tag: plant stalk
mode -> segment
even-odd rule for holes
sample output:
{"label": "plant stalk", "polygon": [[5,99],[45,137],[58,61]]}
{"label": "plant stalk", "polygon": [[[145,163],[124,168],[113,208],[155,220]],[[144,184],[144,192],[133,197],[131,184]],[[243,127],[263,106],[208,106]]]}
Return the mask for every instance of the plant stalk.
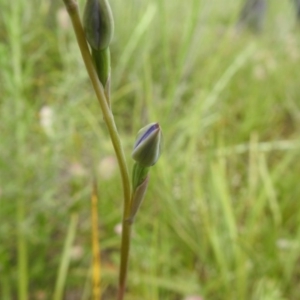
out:
{"label": "plant stalk", "polygon": [[74,0],[63,0],[71,19],[81,53],[88,73],[94,89],[103,114],[103,117],[108,129],[110,136],[117,158],[121,174],[124,196],[124,201],[125,207],[129,207],[130,203],[131,188],[129,175],[124,153],[114,119],[112,112],[111,112],[106,99],[103,87],[99,80],[95,69],[93,63],[89,49],[86,40],[79,15],[77,2]]}
{"label": "plant stalk", "polygon": [[93,182],[93,186],[91,200],[91,209],[92,231],[92,252],[93,256],[92,267],[92,272],[93,300],[101,300],[101,287],[100,283],[101,277],[100,247],[99,243],[98,214],[98,199],[97,186],[95,178],[94,178]]}
{"label": "plant stalk", "polygon": [[18,287],[19,299],[22,300],[27,300],[28,298],[28,261],[27,244],[25,236],[23,230],[22,225],[24,221],[25,217],[25,199],[21,198],[19,199],[18,200],[17,215],[18,227]]}
{"label": "plant stalk", "polygon": [[70,218],[67,234],[65,241],[64,247],[59,268],[53,295],[53,300],[62,300],[63,298],[63,292],[65,287],[65,283],[67,278],[67,274],[70,262],[71,256],[71,249],[75,238],[78,221],[78,215],[77,213],[73,213]]}
{"label": "plant stalk", "polygon": [[124,153],[115,123],[114,118],[109,106],[109,102],[107,101],[103,87],[99,80],[95,69],[93,63],[82,26],[79,15],[77,2],[74,0],[63,0],[71,19],[81,53],[88,73],[93,86],[102,111],[104,120],[108,128],[110,136],[117,158],[120,170],[122,181],[124,202],[123,211],[123,225],[121,247],[121,257],[118,299],[122,300],[124,297],[126,282],[130,244],[131,224],[125,220],[129,217],[130,212],[131,198],[131,187],[129,175]]}
{"label": "plant stalk", "polygon": [[122,227],[122,231],[121,252],[121,259],[119,277],[119,287],[117,300],[123,300],[124,298],[126,285],[128,266],[130,247],[132,223],[128,221],[126,217],[123,217]]}

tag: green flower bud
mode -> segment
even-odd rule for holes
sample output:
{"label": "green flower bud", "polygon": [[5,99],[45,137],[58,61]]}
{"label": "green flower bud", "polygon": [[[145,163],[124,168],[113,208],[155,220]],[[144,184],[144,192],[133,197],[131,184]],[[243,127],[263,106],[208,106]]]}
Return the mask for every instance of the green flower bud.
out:
{"label": "green flower bud", "polygon": [[133,167],[132,178],[132,183],[133,191],[130,206],[130,215],[127,221],[133,223],[136,215],[143,200],[148,186],[149,176],[148,174],[151,166],[155,164],[159,157],[161,152],[162,136],[161,129],[158,123],[151,123],[139,131],[134,147],[132,154],[133,159],[137,161],[136,162]]}
{"label": "green flower bud", "polygon": [[107,0],[87,0],[86,5],[84,10],[83,21],[83,25],[87,41],[93,49],[98,50],[102,50],[108,47],[113,37],[114,25],[113,17],[110,6]]}
{"label": "green flower bud", "polygon": [[132,158],[141,165],[145,167],[150,167],[156,163],[161,153],[162,143],[162,134],[161,129],[158,123],[151,123],[140,130],[137,137],[132,154]]}

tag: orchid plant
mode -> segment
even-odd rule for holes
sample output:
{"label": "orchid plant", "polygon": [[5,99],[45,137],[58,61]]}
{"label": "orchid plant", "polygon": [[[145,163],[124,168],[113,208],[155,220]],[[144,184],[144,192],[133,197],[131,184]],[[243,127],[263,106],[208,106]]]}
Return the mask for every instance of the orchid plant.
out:
{"label": "orchid plant", "polygon": [[114,28],[113,16],[109,4],[108,0],[87,0],[86,3],[83,16],[83,27],[82,25],[76,0],[63,0],[71,19],[78,43],[85,65],[103,114],[103,118],[107,127],[114,149],[118,162],[122,180],[123,194],[124,203],[123,208],[122,233],[121,246],[121,255],[119,277],[119,283],[117,299],[120,300],[124,299],[128,266],[132,225],[133,225],[136,215],[143,200],[148,186],[150,169],[157,161],[160,155],[162,146],[162,132],[158,123],[152,123],[146,126],[139,131],[133,147],[132,156],[134,162],[131,181],[123,149],[115,122],[111,105],[110,89],[111,81],[110,71],[111,67],[110,60],[110,51],[109,46],[113,36]]}

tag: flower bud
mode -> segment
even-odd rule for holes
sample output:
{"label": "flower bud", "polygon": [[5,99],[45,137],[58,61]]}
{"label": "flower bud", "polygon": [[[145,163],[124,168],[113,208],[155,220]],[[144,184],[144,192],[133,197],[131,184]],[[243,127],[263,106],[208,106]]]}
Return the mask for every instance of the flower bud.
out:
{"label": "flower bud", "polygon": [[132,154],[132,158],[141,165],[145,167],[149,167],[155,164],[159,157],[161,153],[162,143],[162,134],[161,129],[158,123],[151,123],[140,130],[137,137]]}
{"label": "flower bud", "polygon": [[83,25],[87,41],[93,49],[98,50],[102,50],[108,47],[113,37],[114,25],[113,17],[110,6],[107,0],[87,0],[86,5],[84,10],[83,21]]}

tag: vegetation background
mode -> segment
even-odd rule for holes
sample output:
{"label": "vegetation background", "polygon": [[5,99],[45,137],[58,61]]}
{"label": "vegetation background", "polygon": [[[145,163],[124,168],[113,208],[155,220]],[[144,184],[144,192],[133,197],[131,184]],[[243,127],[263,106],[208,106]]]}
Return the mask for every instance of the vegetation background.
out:
{"label": "vegetation background", "polygon": [[[134,226],[127,299],[136,300],[200,299],[207,300],[258,299],[269,300],[300,299],[299,281],[300,273],[300,190],[299,180],[300,86],[300,37],[291,3],[287,1],[270,1],[264,30],[259,36],[248,32],[237,32],[235,27],[242,1],[111,0],[115,21],[115,34],[112,46],[112,101],[114,114],[129,161],[131,149],[137,130],[149,122],[160,121],[164,135],[164,153],[152,171],[149,190]],[[31,300],[58,299],[75,300],[91,299],[91,236],[90,199],[92,174],[96,172],[98,180],[103,299],[114,299],[118,276],[122,196],[119,175],[112,148],[67,15],[61,1],[15,0],[0,0],[0,296],[1,300]],[[80,0],[81,12],[84,3]]]}

